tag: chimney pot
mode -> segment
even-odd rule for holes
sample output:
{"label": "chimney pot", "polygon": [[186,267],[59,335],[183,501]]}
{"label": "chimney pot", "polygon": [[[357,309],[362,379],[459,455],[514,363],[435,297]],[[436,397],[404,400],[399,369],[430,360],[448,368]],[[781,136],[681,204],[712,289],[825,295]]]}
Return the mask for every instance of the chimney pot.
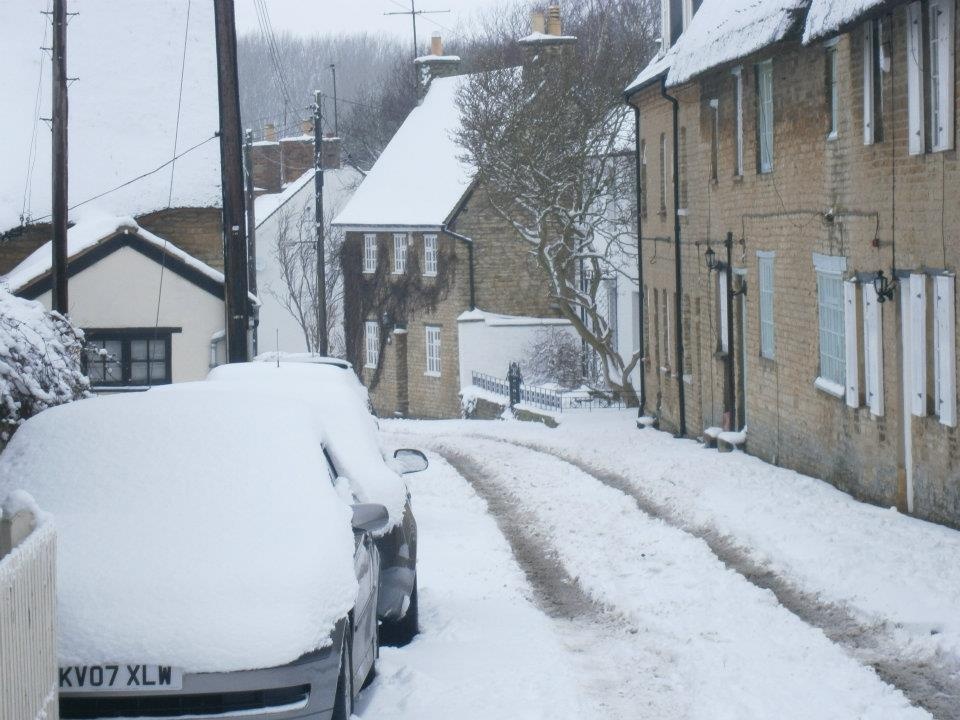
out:
{"label": "chimney pot", "polygon": [[533,33],[545,34],[546,30],[546,22],[544,13],[541,11],[535,10],[531,12],[531,25]]}
{"label": "chimney pot", "polygon": [[264,140],[272,142],[277,142],[277,130],[275,125],[271,123],[267,123],[264,128]]}
{"label": "chimney pot", "polygon": [[312,134],[314,130],[313,121],[309,119],[306,119],[301,121],[300,125],[302,134],[307,135]]}
{"label": "chimney pot", "polygon": [[443,41],[439,32],[434,32],[431,39],[431,54],[435,56],[443,56],[444,53],[443,48]]}
{"label": "chimney pot", "polygon": [[552,5],[548,7],[547,26],[547,34],[554,36],[562,36],[562,24],[560,6],[558,5]]}

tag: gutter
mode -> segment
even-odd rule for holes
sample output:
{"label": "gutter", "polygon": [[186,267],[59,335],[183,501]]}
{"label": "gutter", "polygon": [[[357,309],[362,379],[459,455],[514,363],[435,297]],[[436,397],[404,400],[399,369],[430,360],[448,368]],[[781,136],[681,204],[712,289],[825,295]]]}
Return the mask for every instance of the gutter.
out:
{"label": "gutter", "polygon": [[625,93],[624,100],[632,109],[634,113],[635,145],[634,152],[636,180],[635,185],[635,199],[637,230],[637,249],[638,295],[639,350],[641,358],[638,366],[640,373],[640,384],[638,418],[645,416],[646,396],[646,368],[645,361],[646,349],[644,341],[644,327],[645,293],[643,267],[642,229],[643,225],[641,199],[642,158],[641,153],[641,124],[640,107],[630,102],[631,94]]}
{"label": "gutter", "polygon": [[470,310],[476,310],[475,264],[474,257],[474,243],[473,239],[458,233],[450,229],[448,225],[444,224],[441,227],[441,231],[446,234],[465,243],[468,250],[469,280]]}
{"label": "gutter", "polygon": [[679,101],[667,93],[666,76],[662,76],[660,86],[660,96],[672,104],[673,174],[674,228],[675,260],[675,335],[678,387],[679,421],[678,437],[686,437],[686,417],[684,369],[685,362],[684,355],[682,316],[682,278],[681,263],[682,259],[681,246],[682,229],[680,220],[679,151]]}

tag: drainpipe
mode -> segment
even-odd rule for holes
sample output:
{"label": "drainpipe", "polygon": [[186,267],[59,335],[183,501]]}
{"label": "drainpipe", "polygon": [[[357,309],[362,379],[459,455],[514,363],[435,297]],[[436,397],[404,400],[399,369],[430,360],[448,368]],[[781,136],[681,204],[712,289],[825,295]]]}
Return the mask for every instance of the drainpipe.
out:
{"label": "drainpipe", "polygon": [[646,382],[645,363],[644,359],[646,352],[644,340],[644,318],[645,292],[643,274],[642,235],[641,181],[642,175],[641,138],[641,119],[639,106],[630,103],[629,97],[625,95],[625,100],[632,107],[634,114],[635,144],[634,152],[635,158],[635,172],[636,176],[635,189],[636,196],[635,200],[637,229],[637,264],[639,297],[638,298],[639,348],[641,359],[638,365],[640,373],[640,386],[638,418],[645,416],[646,394]]}
{"label": "drainpipe", "polygon": [[676,355],[678,371],[679,437],[686,437],[685,383],[683,375],[684,365],[684,354],[682,316],[682,280],[681,263],[682,259],[681,246],[682,232],[679,213],[680,207],[679,166],[679,103],[677,99],[666,92],[666,76],[662,76],[660,88],[661,96],[672,104],[673,174],[675,268],[675,335]]}
{"label": "drainpipe", "polygon": [[475,271],[474,252],[474,244],[473,239],[458,233],[449,228],[447,225],[442,225],[440,230],[444,233],[465,243],[467,247],[468,251],[470,310],[476,310],[476,305]]}

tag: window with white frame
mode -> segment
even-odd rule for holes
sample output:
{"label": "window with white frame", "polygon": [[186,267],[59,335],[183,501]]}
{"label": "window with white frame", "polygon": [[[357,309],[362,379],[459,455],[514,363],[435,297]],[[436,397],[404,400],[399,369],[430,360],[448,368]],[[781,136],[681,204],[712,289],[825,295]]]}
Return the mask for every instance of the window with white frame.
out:
{"label": "window with white frame", "polygon": [[934,338],[935,408],[941,423],[950,427],[957,427],[957,408],[955,330],[955,277],[951,275],[939,275],[934,277],[934,324]]}
{"label": "window with white frame", "polygon": [[907,5],[907,79],[909,152],[913,155],[921,154],[929,150],[935,152],[950,150],[954,148],[954,32],[955,0],[931,0],[926,4],[927,14],[925,22],[924,3],[917,1]]}
{"label": "window with white frame", "polygon": [[394,236],[394,265],[393,274],[402,274],[406,273],[407,261],[408,238],[406,233],[396,233]]}
{"label": "window with white frame", "polygon": [[758,172],[763,173],[772,172],[774,167],[774,118],[773,95],[773,67],[772,60],[768,60],[756,65],[757,129],[757,160]]}
{"label": "window with white frame", "polygon": [[438,236],[433,234],[424,235],[424,275],[431,276],[436,276],[438,272]]}
{"label": "window with white frame", "polygon": [[883,142],[883,73],[886,72],[883,45],[883,20],[875,19],[864,23],[863,52],[863,106],[864,144],[868,145]]}
{"label": "window with white frame", "polygon": [[826,86],[828,113],[828,138],[833,139],[838,136],[839,118],[839,83],[838,74],[839,68],[838,49],[836,40],[832,40],[826,47],[825,55],[826,65]]}
{"label": "window with white frame", "polygon": [[760,331],[760,346],[761,356],[772,360],[775,356],[774,289],[774,253],[760,251],[758,255],[759,321]]}
{"label": "window with white frame", "polygon": [[365,324],[365,366],[369,368],[378,368],[380,352],[380,327],[378,321],[367,321]]}
{"label": "window with white frame", "polygon": [[743,80],[741,67],[737,67],[732,70],[734,81],[734,176],[743,176],[744,154],[743,111]]}
{"label": "window with white frame", "polygon": [[640,152],[641,156],[640,185],[640,213],[642,218],[648,218],[648,201],[647,184],[648,180],[647,171],[647,154],[646,141],[641,139]]}
{"label": "window with white frame", "polygon": [[374,234],[364,234],[364,261],[363,272],[369,274],[376,272],[377,264],[377,236]]}
{"label": "window with white frame", "polygon": [[864,380],[866,403],[872,415],[881,417],[884,413],[882,321],[882,307],[872,282],[867,282],[862,285],[863,322],[864,372]]}
{"label": "window with white frame", "polygon": [[441,327],[437,326],[426,326],[426,375],[437,377],[441,377]]}
{"label": "window with white frame", "polygon": [[819,373],[818,386],[841,397],[845,394],[845,369],[847,357],[843,274],[846,270],[846,261],[844,257],[828,256],[815,253],[814,260],[817,282],[820,368]]}

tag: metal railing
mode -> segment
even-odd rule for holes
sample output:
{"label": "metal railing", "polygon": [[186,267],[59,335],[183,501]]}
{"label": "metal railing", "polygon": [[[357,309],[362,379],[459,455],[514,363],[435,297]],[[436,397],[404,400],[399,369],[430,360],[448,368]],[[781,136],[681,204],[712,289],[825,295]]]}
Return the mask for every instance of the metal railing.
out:
{"label": "metal railing", "polygon": [[8,499],[0,509],[0,636],[0,718],[58,720],[57,676],[57,654],[55,632],[55,533],[52,524],[40,524],[32,511]]}
{"label": "metal railing", "polygon": [[[544,410],[561,413],[567,410],[623,409],[625,405],[621,399],[613,394],[607,394],[594,391],[560,391],[521,383],[520,392],[521,403]],[[472,376],[472,384],[486,391],[510,399],[510,388],[508,380],[473,371]]]}

